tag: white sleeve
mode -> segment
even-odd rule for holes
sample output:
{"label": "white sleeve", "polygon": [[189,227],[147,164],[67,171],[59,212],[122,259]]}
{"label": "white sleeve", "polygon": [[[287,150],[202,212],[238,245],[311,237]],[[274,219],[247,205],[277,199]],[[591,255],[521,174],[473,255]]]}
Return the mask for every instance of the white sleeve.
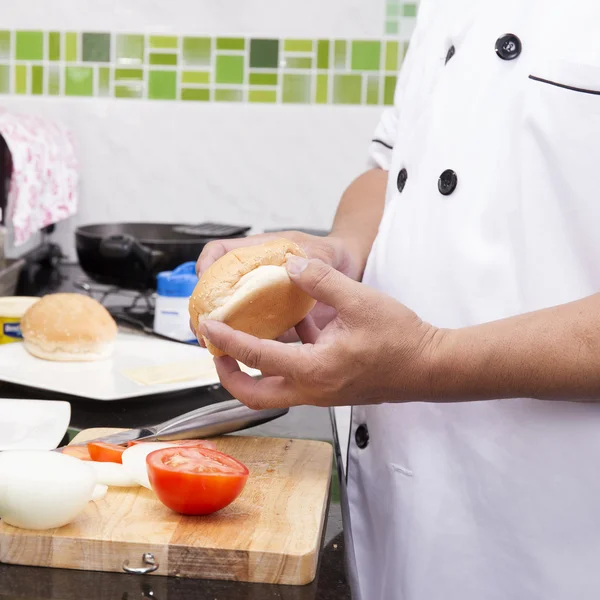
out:
{"label": "white sleeve", "polygon": [[378,125],[375,130],[373,138],[369,147],[368,164],[369,168],[380,168],[387,171],[390,171],[392,153],[396,139],[398,119],[398,109],[395,105],[386,109],[383,113]]}

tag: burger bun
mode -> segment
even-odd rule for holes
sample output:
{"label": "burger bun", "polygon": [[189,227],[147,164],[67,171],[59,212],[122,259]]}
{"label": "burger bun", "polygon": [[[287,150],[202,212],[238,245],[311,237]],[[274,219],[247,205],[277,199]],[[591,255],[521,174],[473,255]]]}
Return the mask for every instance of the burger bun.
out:
{"label": "burger bun", "polygon": [[102,360],[111,356],[117,331],[116,323],[108,311],[97,301],[83,294],[71,293],[59,293],[45,296],[27,310],[21,320],[21,331],[26,349],[31,355],[45,360],[70,362]]}
{"label": "burger bun", "polygon": [[[245,247],[231,251],[213,263],[202,275],[190,299],[189,310],[192,323],[197,327],[203,320],[216,320],[224,323],[235,329],[262,339],[275,339],[300,322],[315,306],[316,301],[293,283],[289,277],[285,264],[289,256],[307,257],[304,251],[294,243],[285,239],[278,239],[260,245]],[[205,340],[208,349],[214,356],[222,356],[223,352],[213,346],[209,341]]]}

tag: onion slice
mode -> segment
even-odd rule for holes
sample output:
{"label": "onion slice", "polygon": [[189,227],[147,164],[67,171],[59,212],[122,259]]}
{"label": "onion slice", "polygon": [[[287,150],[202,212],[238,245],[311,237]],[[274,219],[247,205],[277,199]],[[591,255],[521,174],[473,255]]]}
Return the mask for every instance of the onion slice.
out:
{"label": "onion slice", "polygon": [[101,500],[105,497],[108,490],[108,486],[103,484],[97,484],[94,489],[92,497],[92,501],[96,501]]}
{"label": "onion slice", "polygon": [[149,481],[146,461],[146,457],[152,452],[159,449],[172,447],[178,444],[155,442],[148,442],[134,445],[126,449],[122,456],[122,464],[130,477],[140,485],[148,489],[152,489]]}
{"label": "onion slice", "polygon": [[0,517],[6,524],[25,529],[38,530],[54,529],[69,524],[84,510],[92,497],[96,483],[96,475],[87,462],[52,451],[21,451],[0,452]]}
{"label": "onion slice", "polygon": [[95,472],[97,477],[97,483],[106,485],[110,487],[129,487],[138,486],[138,484],[129,474],[122,464],[106,462],[98,462],[92,461],[89,463]]}

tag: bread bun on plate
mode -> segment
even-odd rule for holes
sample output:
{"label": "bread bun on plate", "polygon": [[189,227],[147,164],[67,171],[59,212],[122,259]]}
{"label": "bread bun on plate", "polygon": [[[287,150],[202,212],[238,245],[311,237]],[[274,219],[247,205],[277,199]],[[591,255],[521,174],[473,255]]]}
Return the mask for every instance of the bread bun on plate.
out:
{"label": "bread bun on plate", "polygon": [[55,361],[92,361],[107,358],[112,354],[114,342],[117,332],[116,322],[105,308],[97,301],[83,294],[71,293],[59,293],[45,296],[27,310],[21,321],[21,330],[25,347],[29,353],[38,358]]}
{"label": "bread bun on plate", "polygon": [[[288,257],[292,255],[306,258],[304,251],[294,243],[286,239],[277,239],[260,245],[245,247],[231,251],[213,263],[202,275],[190,299],[189,310],[192,323],[196,326],[204,320],[214,320],[223,322],[233,328],[263,339],[274,339],[299,323],[314,307],[315,301],[291,281],[285,266]],[[223,356],[222,352],[206,340],[209,351],[216,356]]]}

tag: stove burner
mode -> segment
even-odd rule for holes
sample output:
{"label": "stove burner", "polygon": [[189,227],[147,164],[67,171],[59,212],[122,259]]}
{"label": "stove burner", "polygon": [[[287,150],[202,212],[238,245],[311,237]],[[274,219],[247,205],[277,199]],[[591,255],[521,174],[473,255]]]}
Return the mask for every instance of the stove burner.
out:
{"label": "stove burner", "polygon": [[76,287],[77,287],[96,299],[102,304],[109,303],[108,300],[111,296],[129,297],[131,301],[129,305],[130,310],[139,309],[138,305],[145,302],[145,307],[140,308],[145,312],[154,312],[154,292],[142,292],[111,286],[101,284],[84,279],[81,279],[75,282]]}
{"label": "stove burner", "polygon": [[154,334],[153,325],[155,304],[153,291],[143,292],[100,284],[86,279],[80,279],[75,282],[75,287],[83,291],[103,305],[118,323],[129,326],[148,334]]}

